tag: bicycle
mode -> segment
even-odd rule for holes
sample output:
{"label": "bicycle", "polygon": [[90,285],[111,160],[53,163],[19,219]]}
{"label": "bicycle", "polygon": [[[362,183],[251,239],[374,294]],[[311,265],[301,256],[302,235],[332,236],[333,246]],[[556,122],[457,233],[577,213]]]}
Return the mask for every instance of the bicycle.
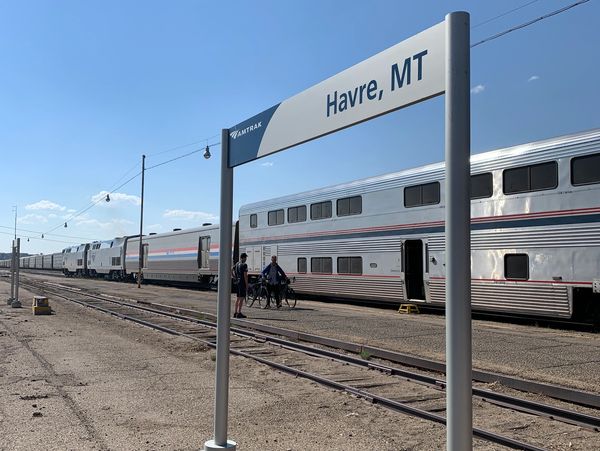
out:
{"label": "bicycle", "polygon": [[282,285],[281,289],[280,294],[282,301],[285,301],[286,305],[290,308],[295,308],[297,302],[297,298],[295,290],[291,286],[290,288],[290,283],[295,282],[295,276],[290,281],[289,277]]}
{"label": "bicycle", "polygon": [[260,278],[257,282],[249,284],[247,292],[246,301],[246,305],[251,308],[257,300],[260,308],[267,302],[268,292],[266,286],[266,279]]}

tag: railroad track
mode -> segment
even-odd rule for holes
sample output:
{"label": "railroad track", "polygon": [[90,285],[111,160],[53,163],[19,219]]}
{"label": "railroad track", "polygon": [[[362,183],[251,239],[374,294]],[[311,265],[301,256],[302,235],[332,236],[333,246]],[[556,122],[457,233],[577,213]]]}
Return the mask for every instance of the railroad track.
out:
{"label": "railroad track", "polygon": [[[232,320],[231,354],[249,358],[297,377],[302,377],[378,404],[389,409],[445,425],[446,419],[437,412],[445,411],[445,381],[425,372],[444,372],[439,363],[374,348],[367,348],[339,341],[240,320]],[[515,412],[513,431],[525,426],[531,431],[532,415],[539,421],[553,421],[565,427],[583,428],[593,434],[600,432],[600,418],[594,415],[600,405],[600,397],[591,393],[476,371],[475,378],[485,382],[500,381],[503,385],[514,386],[527,391],[550,394],[562,400],[595,408],[594,414],[579,412],[570,408],[555,406],[474,386],[473,397],[480,402],[474,405],[475,418],[486,414],[505,419],[506,411]],[[79,289],[55,283],[26,280],[22,284],[51,295],[171,334],[199,341],[212,348],[216,347],[216,324],[212,315],[177,307],[116,298],[111,296],[87,293]],[[475,437],[515,449],[538,450],[543,449],[539,445],[529,444],[512,437],[475,427],[472,431]],[[363,358],[349,353],[363,353]],[[401,363],[405,367],[399,368],[393,363]],[[411,369],[420,368],[420,373]],[[543,436],[537,439],[543,443]]]}

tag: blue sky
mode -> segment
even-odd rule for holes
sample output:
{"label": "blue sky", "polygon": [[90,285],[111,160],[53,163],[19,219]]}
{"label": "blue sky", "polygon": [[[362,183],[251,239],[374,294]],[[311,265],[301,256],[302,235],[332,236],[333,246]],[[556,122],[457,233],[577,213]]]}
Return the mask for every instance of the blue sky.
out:
{"label": "blue sky", "polygon": [[[525,0],[494,2],[472,1],[379,1],[375,2],[313,1],[204,2],[200,1],[1,1],[0,5],[0,142],[3,189],[0,198],[0,251],[9,251],[14,219],[11,206],[18,205],[18,235],[23,237],[22,252],[55,252],[70,244],[138,232],[140,181],[139,177],[114,192],[111,203],[102,201],[74,219],[68,218],[138,172],[142,153],[147,154],[147,167],[219,141],[221,131],[437,23],[453,9],[471,12],[472,43],[575,1],[539,0],[496,20],[477,26],[482,22],[530,2]],[[600,127],[600,60],[598,56],[600,4],[595,0],[471,50],[472,114],[472,153],[593,128]],[[443,96],[280,153],[235,169],[234,211],[245,203],[443,160]],[[146,172],[144,232],[161,232],[219,221],[219,149],[215,146],[210,161],[198,153]]]}

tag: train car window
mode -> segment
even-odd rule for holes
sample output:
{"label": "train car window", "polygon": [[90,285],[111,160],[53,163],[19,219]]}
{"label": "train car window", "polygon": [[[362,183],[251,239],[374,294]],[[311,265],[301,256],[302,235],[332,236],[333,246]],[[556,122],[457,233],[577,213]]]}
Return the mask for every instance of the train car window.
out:
{"label": "train car window", "polygon": [[337,216],[344,216],[362,214],[362,196],[354,196],[352,197],[343,198],[337,200]]}
{"label": "train car window", "polygon": [[493,178],[492,173],[484,173],[471,176],[471,199],[486,198],[491,197],[493,193]]}
{"label": "train car window", "polygon": [[362,275],[362,257],[338,257],[337,262],[337,269],[339,274],[349,274]]}
{"label": "train car window", "polygon": [[250,227],[252,228],[256,228],[257,226],[257,214],[251,214],[250,217]]}
{"label": "train car window", "polygon": [[332,203],[333,202],[329,201],[322,202],[311,204],[311,220],[330,218],[332,217]]}
{"label": "train car window", "polygon": [[268,214],[268,224],[269,226],[280,225],[284,223],[284,211],[285,210],[281,209],[279,210],[269,211]]}
{"label": "train car window", "polygon": [[311,273],[319,273],[332,274],[332,257],[312,257],[311,260]]}
{"label": "train car window", "polygon": [[571,182],[574,186],[600,183],[600,154],[596,154],[573,158],[571,161]]}
{"label": "train car window", "polygon": [[288,223],[293,223],[302,222],[306,221],[306,206],[302,205],[303,206],[292,207],[288,208]]}
{"label": "train car window", "polygon": [[413,207],[427,205],[438,204],[440,201],[440,186],[439,181],[425,184],[408,187],[404,188],[404,207]]}
{"label": "train car window", "polygon": [[307,259],[302,257],[297,259],[297,272],[300,273],[307,273]]}
{"label": "train car window", "polygon": [[503,190],[504,194],[512,194],[535,191],[553,189],[558,186],[558,166],[556,161],[515,168],[508,169],[503,172]]}
{"label": "train car window", "polygon": [[528,254],[506,254],[504,257],[504,265],[505,277],[506,279],[523,280],[529,280],[529,271]]}

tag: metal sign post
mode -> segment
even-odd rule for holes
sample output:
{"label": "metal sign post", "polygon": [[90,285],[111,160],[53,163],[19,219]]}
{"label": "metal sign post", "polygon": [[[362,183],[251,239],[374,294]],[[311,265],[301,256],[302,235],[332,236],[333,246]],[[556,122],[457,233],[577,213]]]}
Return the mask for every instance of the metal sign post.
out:
{"label": "metal sign post", "polygon": [[220,245],[218,276],[217,334],[217,341],[216,375],[214,431],[214,439],[204,443],[204,451],[223,449],[235,450],[237,446],[235,442],[227,439],[228,408],[229,368],[230,333],[232,241],[233,187],[233,168],[229,167],[229,130],[223,128],[221,138],[221,162],[220,213]]}
{"label": "metal sign post", "polygon": [[446,92],[446,272],[447,354],[448,381],[447,385],[448,415],[447,449],[457,451],[472,449],[470,282],[470,168],[469,13],[456,12],[447,15],[444,21],[230,128],[222,130],[220,239],[215,412],[215,438],[204,443],[204,450],[236,449],[236,443],[227,439],[230,326],[233,178],[234,167],[431,98]]}
{"label": "metal sign post", "polygon": [[446,203],[445,244],[447,264],[446,271],[446,342],[447,404],[447,449],[453,451],[472,450],[472,364],[470,229],[470,66],[469,17],[467,12],[447,14],[446,19],[446,84],[445,115]]}
{"label": "metal sign post", "polygon": [[21,307],[21,304],[19,300],[19,267],[20,245],[20,238],[16,238],[16,242],[14,247],[15,249],[15,283],[14,298],[11,304],[13,308],[14,307]]}
{"label": "metal sign post", "polygon": [[11,283],[11,289],[10,296],[7,300],[7,304],[10,305],[15,297],[14,295],[15,279],[15,262],[17,262],[17,267],[18,265],[18,259],[15,258],[15,245],[14,240],[12,244],[11,263],[10,269]]}

